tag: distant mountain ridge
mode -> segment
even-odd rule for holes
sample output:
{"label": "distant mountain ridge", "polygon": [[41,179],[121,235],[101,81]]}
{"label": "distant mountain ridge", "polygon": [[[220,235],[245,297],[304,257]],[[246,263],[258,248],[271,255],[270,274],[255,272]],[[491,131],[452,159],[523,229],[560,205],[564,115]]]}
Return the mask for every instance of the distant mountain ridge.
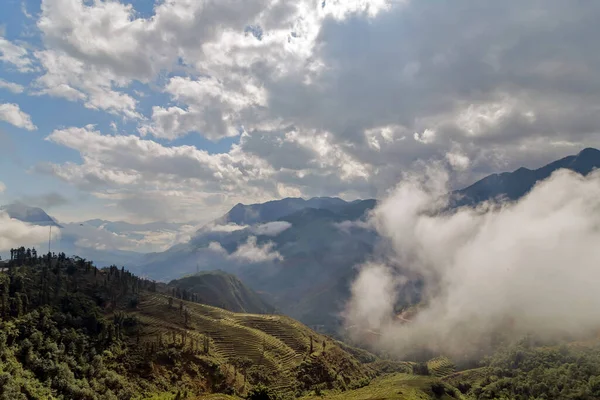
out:
{"label": "distant mountain ridge", "polygon": [[484,201],[500,198],[511,200],[516,200],[520,198],[530,191],[536,183],[549,177],[554,172],[562,168],[568,169],[583,175],[586,175],[596,168],[600,168],[600,150],[592,148],[585,148],[576,155],[568,156],[548,164],[540,168],[533,170],[522,167],[512,172],[506,172],[498,174],[493,174],[486,177],[463,189],[453,192],[452,206],[456,207],[468,205],[475,205]]}
{"label": "distant mountain ridge", "polygon": [[[312,326],[323,325],[330,331],[335,330],[338,316],[350,293],[350,285],[356,274],[355,266],[365,262],[373,253],[379,242],[378,233],[355,221],[365,220],[378,202],[374,199],[349,202],[336,198],[321,197],[310,199],[291,198],[250,205],[238,204],[214,223],[241,225],[236,231],[219,231],[201,230],[189,243],[172,248],[168,252],[152,254],[140,268],[140,272],[155,279],[172,279],[193,272],[200,261],[200,268],[209,269],[221,268],[238,276],[251,288],[271,295],[270,300],[283,312]],[[566,168],[585,175],[600,165],[600,151],[588,148],[575,155],[566,157],[534,170],[520,168],[515,171],[491,175],[465,188],[452,193],[452,206],[471,206],[486,200],[501,198],[515,200],[523,196],[539,181],[549,177],[557,169]],[[254,235],[258,247],[271,243],[271,250],[282,255],[283,261],[232,263],[230,257]],[[274,236],[260,236],[253,227],[257,225],[270,223],[274,221],[285,221],[292,225]],[[402,296],[408,303],[418,301],[421,286],[417,283],[408,286]],[[210,247],[216,243],[227,253],[211,253]]]}
{"label": "distant mountain ridge", "polygon": [[339,198],[331,197],[315,197],[307,200],[300,198],[287,198],[261,203],[246,205],[239,203],[234,206],[229,212],[217,220],[220,223],[233,223],[239,225],[248,225],[267,222],[274,221],[293,213],[308,208],[323,209],[327,209],[344,206],[349,203]]}

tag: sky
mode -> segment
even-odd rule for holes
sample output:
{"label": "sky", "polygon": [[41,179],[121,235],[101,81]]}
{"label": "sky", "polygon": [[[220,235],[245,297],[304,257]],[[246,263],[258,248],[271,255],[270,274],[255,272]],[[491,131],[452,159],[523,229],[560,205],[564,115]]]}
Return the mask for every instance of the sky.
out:
{"label": "sky", "polygon": [[505,1],[295,0],[3,0],[0,6],[0,204],[18,201],[41,207],[63,222],[100,218],[141,223],[155,221],[209,221],[239,202],[251,203],[292,196],[338,196],[346,199],[383,197],[417,161],[440,161],[449,166],[451,186],[464,186],[490,173],[540,165],[589,147],[600,147],[600,80],[599,3],[594,1]]}

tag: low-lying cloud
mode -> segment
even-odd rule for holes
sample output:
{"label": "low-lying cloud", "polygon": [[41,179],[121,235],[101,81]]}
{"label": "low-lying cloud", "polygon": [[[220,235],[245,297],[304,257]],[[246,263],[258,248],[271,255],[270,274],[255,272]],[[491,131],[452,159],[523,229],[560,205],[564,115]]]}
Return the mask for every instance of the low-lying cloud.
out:
{"label": "low-lying cloud", "polygon": [[[49,236],[49,227],[45,227],[29,224],[16,219],[10,218],[6,212],[0,212],[0,251],[4,252],[16,247],[24,246],[29,247],[47,243]],[[60,230],[55,228],[52,232],[52,239],[55,240],[60,236]]]}
{"label": "low-lying cloud", "polygon": [[[408,177],[374,210],[372,222],[387,244],[385,254],[362,266],[352,288],[352,296],[346,308],[346,324],[355,328],[351,332],[376,331],[379,348],[402,356],[417,348],[454,355],[467,353],[487,344],[497,332],[517,337],[527,333],[533,333],[547,338],[588,333],[600,327],[600,297],[597,293],[600,280],[600,172],[596,171],[585,177],[566,170],[557,171],[548,179],[537,184],[527,196],[514,203],[484,204],[479,207],[447,211],[448,198],[447,175],[443,170],[432,168],[422,177]],[[422,305],[416,315],[407,322],[394,315],[394,306],[406,283],[416,273],[425,280]]]}
{"label": "low-lying cloud", "polygon": [[250,236],[245,243],[239,245],[235,251],[230,254],[217,242],[212,242],[208,244],[208,249],[216,253],[220,254],[225,258],[229,260],[254,263],[277,261],[283,261],[283,256],[278,251],[274,250],[275,243],[271,242],[267,242],[261,245],[257,243],[257,238],[254,236]]}
{"label": "low-lying cloud", "polygon": [[276,236],[288,229],[293,225],[286,221],[273,221],[263,224],[261,224],[251,228],[252,232],[257,235],[270,236]]}

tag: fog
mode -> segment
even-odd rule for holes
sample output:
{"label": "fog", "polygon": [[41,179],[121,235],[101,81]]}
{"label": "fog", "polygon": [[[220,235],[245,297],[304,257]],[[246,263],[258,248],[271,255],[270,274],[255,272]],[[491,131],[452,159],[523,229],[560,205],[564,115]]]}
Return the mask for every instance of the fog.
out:
{"label": "fog", "polygon": [[[352,329],[356,340],[365,340],[365,331],[377,332],[375,343],[379,349],[402,356],[416,349],[426,349],[451,355],[468,353],[488,344],[499,333],[508,338],[516,338],[528,333],[550,339],[565,335],[591,334],[600,327],[600,175],[597,171],[585,177],[566,170],[558,171],[545,181],[538,183],[527,196],[514,203],[484,204],[475,209],[469,207],[447,212],[448,198],[448,177],[443,169],[432,167],[421,175],[407,176],[374,211],[370,222],[384,240],[383,250],[370,262],[360,267],[345,314],[347,326],[360,329]],[[394,307],[407,279],[415,274],[422,276],[425,282],[422,305],[410,321],[403,321],[394,316]]]}

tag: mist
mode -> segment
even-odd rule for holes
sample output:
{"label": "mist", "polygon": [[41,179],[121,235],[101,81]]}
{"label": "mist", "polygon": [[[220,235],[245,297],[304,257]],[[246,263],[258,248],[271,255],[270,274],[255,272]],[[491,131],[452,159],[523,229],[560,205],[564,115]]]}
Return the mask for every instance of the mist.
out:
{"label": "mist", "polygon": [[[475,208],[466,207],[449,211],[448,176],[443,169],[432,167],[421,175],[407,176],[373,212],[370,222],[385,242],[381,250],[370,262],[360,266],[345,313],[346,326],[350,328],[355,340],[366,340],[365,332],[372,332],[369,343],[381,350],[401,356],[420,348],[449,355],[468,354],[491,344],[494,337],[502,335],[510,340],[530,333],[546,339],[593,334],[600,326],[600,174],[597,170],[585,177],[566,170],[559,170],[546,180],[537,184],[526,196],[516,202],[490,202]],[[415,315],[404,321],[395,315],[394,307],[406,284],[418,275],[424,280],[423,299]]]}

